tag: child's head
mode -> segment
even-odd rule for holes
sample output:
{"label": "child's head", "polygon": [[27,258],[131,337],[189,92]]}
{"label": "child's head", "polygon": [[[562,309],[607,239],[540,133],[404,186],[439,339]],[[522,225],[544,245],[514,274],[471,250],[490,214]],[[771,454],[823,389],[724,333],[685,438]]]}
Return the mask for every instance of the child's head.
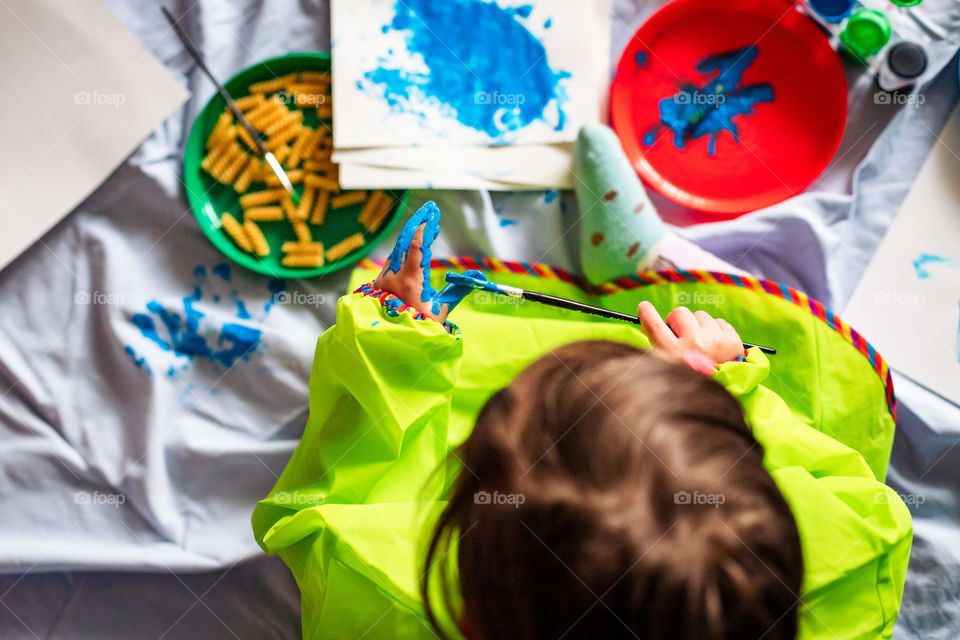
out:
{"label": "child's head", "polygon": [[[448,545],[454,543],[457,571],[429,571],[427,576],[456,576],[445,592],[462,594],[462,630],[472,640],[523,638],[636,637],[647,639],[789,639],[795,636],[802,567],[799,537],[791,511],[762,463],[763,451],[746,424],[739,403],[722,385],[699,373],[624,344],[595,341],[568,345],[539,359],[488,401],[478,418],[475,429],[457,453],[464,467],[432,540],[426,566],[443,566]],[[432,619],[435,608],[450,604],[428,601],[426,579],[422,586]]]}

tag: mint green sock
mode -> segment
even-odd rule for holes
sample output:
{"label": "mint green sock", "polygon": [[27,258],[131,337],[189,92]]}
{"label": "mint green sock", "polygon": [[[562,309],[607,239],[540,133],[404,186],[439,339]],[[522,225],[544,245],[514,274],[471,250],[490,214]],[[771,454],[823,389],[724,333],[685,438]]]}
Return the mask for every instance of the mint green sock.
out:
{"label": "mint green sock", "polygon": [[581,263],[584,274],[592,283],[601,283],[635,273],[650,250],[667,235],[667,230],[652,204],[638,176],[626,157],[615,133],[609,128],[600,124],[587,124],[580,130],[576,144],[575,157],[575,187],[581,214]]}

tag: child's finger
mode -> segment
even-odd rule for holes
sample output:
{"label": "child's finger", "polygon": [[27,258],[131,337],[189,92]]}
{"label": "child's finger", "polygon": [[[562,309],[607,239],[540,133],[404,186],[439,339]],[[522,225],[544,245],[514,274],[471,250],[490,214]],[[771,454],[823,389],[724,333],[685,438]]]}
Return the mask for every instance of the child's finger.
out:
{"label": "child's finger", "polygon": [[677,340],[676,336],[664,322],[654,306],[649,301],[643,301],[638,306],[638,317],[641,322],[641,329],[654,345],[661,345],[665,346],[675,343]]}
{"label": "child's finger", "polygon": [[731,336],[739,341],[739,337],[738,333],[734,327],[730,323],[725,320],[721,318],[717,318],[716,321],[722,332],[727,335]]}
{"label": "child's finger", "polygon": [[680,306],[671,311],[666,318],[666,323],[673,331],[678,336],[692,335],[696,333],[700,327],[700,325],[693,313],[686,307]]}
{"label": "child's finger", "polygon": [[698,311],[694,312],[694,316],[698,322],[701,328],[719,328],[718,322],[708,312],[699,309]]}

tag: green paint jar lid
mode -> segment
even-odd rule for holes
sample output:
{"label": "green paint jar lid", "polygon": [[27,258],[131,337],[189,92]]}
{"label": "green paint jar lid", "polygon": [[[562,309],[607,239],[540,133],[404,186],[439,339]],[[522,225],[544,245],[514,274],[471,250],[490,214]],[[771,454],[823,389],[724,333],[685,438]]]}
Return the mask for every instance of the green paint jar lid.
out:
{"label": "green paint jar lid", "polygon": [[922,0],[891,0],[892,3],[900,7],[912,7],[921,4]]}
{"label": "green paint jar lid", "polygon": [[875,10],[863,9],[856,12],[850,17],[844,30],[840,35],[840,39],[846,48],[857,57],[864,59],[878,52],[889,42],[891,35],[891,27],[889,21],[884,14]]}

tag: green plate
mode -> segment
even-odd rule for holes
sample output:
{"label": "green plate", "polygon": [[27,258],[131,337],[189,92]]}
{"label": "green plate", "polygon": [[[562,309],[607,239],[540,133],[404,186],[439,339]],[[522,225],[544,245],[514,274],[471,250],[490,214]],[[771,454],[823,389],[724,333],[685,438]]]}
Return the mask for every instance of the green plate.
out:
{"label": "green plate", "polygon": [[[313,277],[350,266],[369,253],[382,238],[389,234],[406,208],[407,191],[388,191],[395,203],[380,229],[373,233],[368,233],[357,220],[362,204],[329,211],[323,225],[310,227],[315,239],[328,248],[357,232],[363,232],[366,244],[336,261],[315,268],[293,268],[281,266],[280,243],[296,239],[287,221],[258,223],[271,246],[271,254],[263,258],[243,252],[221,229],[220,214],[228,212],[241,219],[240,195],[229,186],[220,184],[200,167],[205,154],[205,142],[225,107],[225,101],[216,93],[199,114],[191,129],[184,156],[184,178],[187,200],[201,228],[214,245],[231,260],[256,272],[283,278]],[[233,97],[247,96],[247,88],[253,83],[300,71],[330,71],[330,56],[326,53],[294,53],[267,60],[247,68],[232,77],[224,86]],[[305,109],[304,124],[315,128],[319,122],[315,110]],[[254,182],[248,192],[266,188],[262,182]],[[302,192],[303,186],[298,184],[298,191]]]}

